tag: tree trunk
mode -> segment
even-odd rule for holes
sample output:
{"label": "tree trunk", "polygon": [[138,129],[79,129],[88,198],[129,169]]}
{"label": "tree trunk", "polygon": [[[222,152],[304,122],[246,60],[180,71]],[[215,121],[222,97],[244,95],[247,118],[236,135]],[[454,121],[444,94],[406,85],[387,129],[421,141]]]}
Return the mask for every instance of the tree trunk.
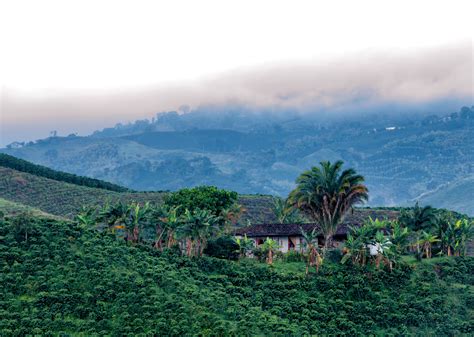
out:
{"label": "tree trunk", "polygon": [[379,269],[381,260],[381,255],[379,255],[381,254],[377,255],[376,259],[375,263],[376,261],[376,268]]}
{"label": "tree trunk", "polygon": [[191,257],[192,253],[192,243],[191,239],[187,239],[186,246],[186,255],[189,257]]}
{"label": "tree trunk", "polygon": [[133,242],[138,243],[139,239],[139,230],[138,226],[135,226],[133,229]]}
{"label": "tree trunk", "polygon": [[273,262],[273,251],[270,249],[268,253],[268,263],[270,266]]}
{"label": "tree trunk", "polygon": [[452,255],[451,248],[451,247],[449,244],[447,247],[447,255],[450,256]]}
{"label": "tree trunk", "polygon": [[327,251],[332,245],[332,234],[325,234],[324,237],[323,255],[324,256],[326,255]]}

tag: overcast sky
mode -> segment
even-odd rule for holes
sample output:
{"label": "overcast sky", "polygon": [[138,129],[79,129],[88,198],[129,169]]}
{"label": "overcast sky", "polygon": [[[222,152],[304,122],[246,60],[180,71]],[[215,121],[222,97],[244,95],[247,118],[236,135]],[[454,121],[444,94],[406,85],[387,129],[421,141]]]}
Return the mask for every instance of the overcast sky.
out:
{"label": "overcast sky", "polygon": [[473,22],[470,1],[298,1],[135,1],[34,1],[0,1],[0,80],[2,85],[0,112],[0,146],[15,140],[34,139],[47,136],[50,130],[58,130],[60,134],[75,132],[85,133],[120,122],[148,117],[160,111],[177,109],[180,105],[223,104],[234,102],[258,106],[277,105],[306,108],[339,108],[363,97],[363,104],[386,102],[419,103],[448,98],[458,98],[472,105],[473,85]]}

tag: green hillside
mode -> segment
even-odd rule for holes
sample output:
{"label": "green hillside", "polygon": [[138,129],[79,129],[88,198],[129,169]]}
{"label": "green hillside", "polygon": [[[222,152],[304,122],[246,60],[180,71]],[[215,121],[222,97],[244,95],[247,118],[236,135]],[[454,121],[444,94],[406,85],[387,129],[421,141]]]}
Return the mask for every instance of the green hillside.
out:
{"label": "green hillside", "polygon": [[100,180],[82,176],[78,176],[73,174],[57,171],[41,165],[36,165],[32,163],[6,154],[0,153],[0,167],[10,168],[22,172],[30,173],[35,175],[41,177],[82,186],[104,189],[119,192],[124,192],[128,190],[126,188]]}
{"label": "green hillside", "polygon": [[88,206],[101,205],[107,202],[124,201],[149,201],[157,203],[161,201],[163,194],[159,193],[114,192],[105,189],[86,187],[46,178],[32,174],[19,171],[4,167],[0,167],[0,197],[4,199],[37,208],[45,212],[60,216],[72,217],[82,206]]}
{"label": "green hillside", "polygon": [[[80,186],[50,179],[23,172],[18,171],[0,166],[0,198],[36,209],[53,215],[71,218],[84,206],[101,206],[108,202],[113,203],[119,201],[127,203],[133,201],[160,204],[166,194],[165,192],[116,192],[103,189]],[[244,211],[240,220],[241,224],[246,224],[248,220],[254,223],[275,222],[276,218],[272,210],[272,197],[263,195],[240,195],[237,202],[243,206]],[[379,210],[376,215],[372,209],[357,209],[354,214],[348,216],[348,220],[355,220],[360,221],[370,216],[381,218],[385,217],[394,218],[393,211]]]}
{"label": "green hillside", "polygon": [[287,264],[273,268],[254,261],[235,262],[206,257],[191,259],[166,251],[162,254],[148,246],[131,246],[109,234],[92,230],[84,230],[73,224],[37,219],[19,226],[0,219],[0,336],[47,335],[101,335],[232,336],[371,335],[470,335],[474,332],[472,303],[474,280],[470,271],[474,266],[474,258],[435,259],[417,264],[416,268],[403,264],[393,271],[344,266],[338,263],[326,262],[319,274],[304,277],[304,265],[287,271]]}
{"label": "green hillside", "polygon": [[21,214],[27,214],[34,217],[45,218],[60,219],[60,217],[49,214],[35,208],[0,198],[0,214],[3,214],[5,216],[13,216]]}
{"label": "green hillside", "polygon": [[[72,218],[82,206],[91,206],[102,205],[108,202],[122,201],[126,202],[135,201],[142,202],[161,203],[165,194],[164,192],[118,192],[97,188],[93,188],[62,182],[0,166],[0,198],[34,208],[54,215]],[[239,202],[244,208],[243,223],[248,219],[254,222],[275,221],[271,210],[272,200],[270,196],[249,196],[239,196]]]}
{"label": "green hillside", "polygon": [[[328,252],[318,272],[313,268],[306,276],[305,256],[297,252],[275,255],[275,264],[269,266],[258,259],[250,259],[241,254],[239,261],[220,259],[214,257],[237,259],[236,241],[221,232],[211,232],[201,225],[212,219],[201,212],[187,212],[176,227],[166,227],[174,214],[147,212],[142,204],[128,207],[121,223],[108,221],[116,215],[110,212],[107,219],[93,215],[87,220],[87,214],[76,223],[70,220],[82,206],[102,205],[108,202],[141,202],[162,203],[165,192],[120,192],[80,185],[0,166],[0,330],[0,336],[49,335],[96,335],[234,336],[381,335],[469,335],[474,332],[473,320],[474,280],[471,271],[474,266],[473,257],[437,257],[416,261],[412,253],[394,256],[380,265],[377,260],[368,256],[370,263],[343,263],[343,250],[334,249]],[[272,197],[263,195],[241,195],[238,200],[245,210],[240,224],[276,221],[272,209]],[[399,210],[362,208],[351,211],[345,220],[360,223],[369,218],[387,218],[387,224],[399,217]],[[192,255],[193,248],[202,243],[206,249]],[[175,239],[175,243],[168,239],[165,244],[162,234]],[[179,203],[180,208],[188,201],[185,196]],[[252,251],[258,258],[261,246]],[[189,250],[181,251],[184,243]],[[389,239],[399,237],[394,232]]]}
{"label": "green hillside", "polygon": [[456,210],[474,217],[474,176],[469,176],[467,177],[456,181],[452,183],[447,184],[431,193],[427,193],[418,199],[422,204],[435,205],[442,208],[448,208],[452,205],[456,205]]}

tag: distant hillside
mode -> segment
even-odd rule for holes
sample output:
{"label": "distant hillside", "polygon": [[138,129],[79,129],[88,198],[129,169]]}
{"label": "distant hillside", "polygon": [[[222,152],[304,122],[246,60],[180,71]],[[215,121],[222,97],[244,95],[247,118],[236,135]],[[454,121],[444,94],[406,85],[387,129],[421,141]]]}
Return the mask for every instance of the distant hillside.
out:
{"label": "distant hillside", "polygon": [[430,205],[437,205],[437,207],[445,208],[449,208],[453,205],[456,205],[456,210],[474,217],[474,175],[446,184],[435,191],[424,195],[417,199],[421,204]]}
{"label": "distant hillside", "polygon": [[[99,179],[140,191],[172,191],[187,187],[211,185],[245,194],[257,194],[287,196],[300,173],[323,160],[341,160],[364,176],[370,191],[369,206],[385,206],[412,205],[417,197],[438,190],[474,174],[474,107],[463,107],[458,112],[431,110],[427,106],[427,112],[420,113],[384,111],[380,112],[362,112],[340,118],[318,112],[298,113],[290,111],[272,112],[253,112],[240,109],[200,109],[183,114],[163,113],[149,120],[144,120],[99,131],[90,136],[51,137],[28,143],[15,143],[0,151],[57,170]],[[459,188],[456,193],[460,198],[431,198],[434,207],[444,207],[459,211],[466,211],[465,201],[470,198],[469,191]]]}
{"label": "distant hillside", "polygon": [[119,192],[124,192],[128,190],[127,188],[100,180],[87,177],[79,176],[73,174],[57,171],[40,165],[36,165],[32,163],[6,154],[0,153],[0,167],[10,168],[19,171],[33,174],[37,176],[48,178],[54,180],[82,186],[104,189]]}

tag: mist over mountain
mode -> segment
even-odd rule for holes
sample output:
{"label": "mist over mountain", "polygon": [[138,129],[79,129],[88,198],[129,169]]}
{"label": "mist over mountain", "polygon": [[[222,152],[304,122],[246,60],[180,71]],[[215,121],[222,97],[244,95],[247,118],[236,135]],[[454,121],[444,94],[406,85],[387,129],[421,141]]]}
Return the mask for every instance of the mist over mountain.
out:
{"label": "mist over mountain", "polygon": [[[254,109],[241,106],[206,106],[191,111],[185,106],[178,112],[159,113],[155,117],[100,130],[87,137],[71,135],[67,137],[55,136],[29,143],[13,143],[1,151],[55,169],[105,180],[139,190],[174,190],[185,187],[208,184],[234,190],[240,193],[259,193],[286,196],[300,173],[323,160],[344,160],[346,164],[365,176],[370,190],[370,205],[387,206],[412,204],[417,200],[467,213],[474,214],[470,185],[474,180],[474,107],[462,107],[458,112],[440,111],[444,106],[439,102],[423,109],[398,106],[375,108],[355,114],[348,112],[335,114],[325,113],[312,114],[290,109]],[[437,193],[447,193],[451,190],[456,196],[436,197]],[[446,185],[467,187],[446,190]]]}

